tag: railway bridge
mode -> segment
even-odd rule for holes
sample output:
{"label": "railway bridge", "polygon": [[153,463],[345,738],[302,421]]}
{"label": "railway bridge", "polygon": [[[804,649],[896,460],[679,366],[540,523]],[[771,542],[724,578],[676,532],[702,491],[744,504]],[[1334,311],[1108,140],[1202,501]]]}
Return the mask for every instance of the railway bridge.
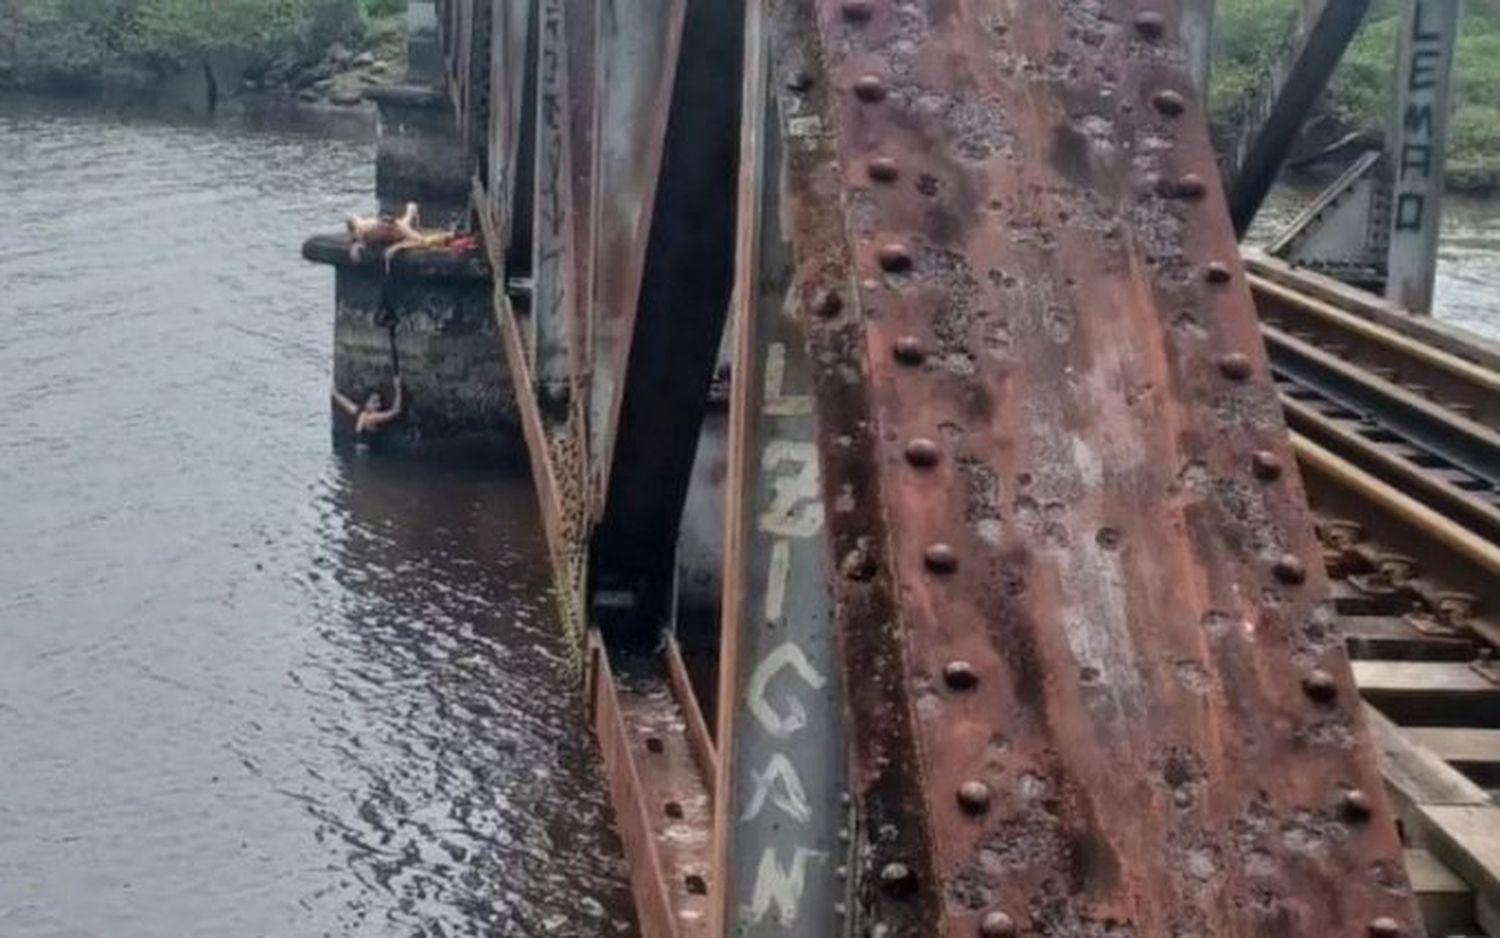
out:
{"label": "railway bridge", "polygon": [[1487,789],[1500,775],[1500,435],[1500,349],[1420,315],[1430,307],[1456,1],[1407,0],[1396,128],[1387,151],[1367,155],[1269,252],[1242,252],[1238,242],[1369,1],[1307,3],[1295,51],[1268,91],[1264,123],[1220,166],[1201,104],[1212,3],[1188,0],[441,0],[433,72],[456,138],[460,210],[481,240],[488,295],[544,522],[559,614],[607,772],[643,935],[1161,938],[1500,935],[1500,817]]}

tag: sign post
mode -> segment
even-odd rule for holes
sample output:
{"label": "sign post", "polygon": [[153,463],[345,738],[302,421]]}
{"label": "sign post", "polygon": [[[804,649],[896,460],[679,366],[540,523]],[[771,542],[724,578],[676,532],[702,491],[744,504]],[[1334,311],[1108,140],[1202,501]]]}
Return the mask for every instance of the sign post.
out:
{"label": "sign post", "polygon": [[1387,298],[1416,314],[1430,314],[1432,309],[1440,228],[1456,39],[1461,16],[1462,0],[1406,0],[1401,27],[1394,116],[1391,131],[1392,184]]}

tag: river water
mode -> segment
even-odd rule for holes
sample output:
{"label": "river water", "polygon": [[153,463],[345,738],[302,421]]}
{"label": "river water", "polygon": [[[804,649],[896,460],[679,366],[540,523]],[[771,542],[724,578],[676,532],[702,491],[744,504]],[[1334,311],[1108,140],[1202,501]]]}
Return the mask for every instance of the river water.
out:
{"label": "river water", "polygon": [[542,547],[528,481],[483,465],[443,467],[337,456],[328,433],[332,274],[299,260],[300,240],[373,202],[373,151],[367,133],[346,138],[235,125],[194,126],[0,99],[0,686],[0,936],[7,938],[177,938],[181,936],[614,936],[634,933],[622,863],[592,745],[548,611]]}

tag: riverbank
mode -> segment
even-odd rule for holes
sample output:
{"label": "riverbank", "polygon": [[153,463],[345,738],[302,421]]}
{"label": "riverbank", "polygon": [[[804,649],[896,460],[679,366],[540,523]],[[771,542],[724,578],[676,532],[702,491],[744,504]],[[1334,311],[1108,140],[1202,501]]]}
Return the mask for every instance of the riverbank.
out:
{"label": "riverbank", "polygon": [[[1467,4],[1458,43],[1454,111],[1450,129],[1448,181],[1452,190],[1492,194],[1500,190],[1500,11],[1486,2]],[[1267,74],[1287,53],[1293,36],[1300,0],[1218,0],[1214,62],[1212,68],[1211,116],[1217,141],[1236,139],[1252,113]],[[1396,0],[1376,0],[1308,126],[1305,151],[1315,150],[1322,144],[1357,134],[1356,141],[1378,146],[1385,136],[1392,109],[1391,96],[1400,7]]]}
{"label": "riverbank", "polygon": [[397,82],[406,73],[405,0],[0,0],[0,88],[51,94],[159,98],[193,110],[213,111],[230,98],[250,97],[352,107],[362,103],[367,89]]}

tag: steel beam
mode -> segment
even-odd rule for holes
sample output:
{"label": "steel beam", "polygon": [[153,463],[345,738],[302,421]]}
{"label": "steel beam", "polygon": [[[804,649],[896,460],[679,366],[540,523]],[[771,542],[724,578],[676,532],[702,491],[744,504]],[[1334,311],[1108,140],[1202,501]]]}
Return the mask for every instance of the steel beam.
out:
{"label": "steel beam", "polygon": [[596,585],[611,596],[630,596],[627,610],[616,620],[599,622],[608,639],[655,642],[668,618],[678,528],[727,312],[733,268],[735,167],[737,158],[739,64],[742,54],[743,4],[737,0],[688,0],[640,287],[612,435],[605,506],[594,535],[592,561]]}
{"label": "steel beam", "polygon": [[473,53],[488,60],[488,92],[489,106],[481,178],[492,204],[475,209],[490,212],[490,221],[503,236],[507,259],[507,271],[513,276],[530,276],[534,164],[537,145],[534,119],[536,91],[535,0],[482,0],[492,6],[490,43],[484,50]]}
{"label": "steel beam", "polygon": [[1391,205],[1387,298],[1416,313],[1430,313],[1432,309],[1445,180],[1447,144],[1456,43],[1461,17],[1462,0],[1405,0],[1396,77],[1396,110],[1392,126],[1391,147],[1393,186]]}
{"label": "steel beam", "polygon": [[825,540],[826,518],[812,393],[814,380],[803,316],[806,301],[793,281],[789,239],[781,214],[784,144],[776,100],[770,89],[763,5],[752,2],[746,33],[735,294],[723,636],[721,643],[719,731],[721,762],[717,788],[715,914],[714,935],[823,937],[841,934],[848,923],[851,851],[845,706]]}
{"label": "steel beam", "polygon": [[640,295],[640,285],[670,111],[687,0],[600,0],[597,32],[598,96],[595,176],[598,186],[593,232],[594,279],[591,354],[590,451],[597,507],[603,504],[633,326]]}
{"label": "steel beam", "polygon": [[[1413,932],[1398,843],[1339,638],[1330,632],[1325,583],[1201,114],[1150,4],[1024,4],[768,0],[750,5],[751,62],[763,24],[777,129],[758,146],[767,171],[746,178],[740,205],[758,207],[756,234],[743,216],[737,312],[739,336],[725,642],[726,722],[721,764],[721,935],[1387,935]],[[829,845],[830,778],[802,759],[808,729],[837,734],[820,695],[838,688],[815,653],[824,590],[831,596],[846,713],[851,847]],[[781,826],[762,830],[750,808],[763,790]],[[816,879],[848,849],[847,886]],[[797,454],[810,422],[818,456],[815,474]],[[842,889],[848,904],[831,910],[812,898]],[[823,552],[797,549],[806,531],[822,538]],[[797,612],[772,620],[765,605]]]}
{"label": "steel beam", "polygon": [[1302,27],[1298,44],[1290,59],[1290,64],[1273,81],[1271,101],[1253,135],[1241,148],[1229,194],[1229,207],[1236,236],[1244,237],[1272,186],[1303,127],[1368,10],[1371,0],[1327,0]]}
{"label": "steel beam", "polygon": [[583,335],[577,334],[580,299],[578,295],[575,192],[573,164],[574,123],[567,19],[591,15],[583,3],[569,13],[564,0],[541,0],[538,21],[534,175],[535,184],[532,264],[533,290],[531,312],[536,324],[535,367],[536,389],[542,408],[553,422],[565,421],[573,395],[575,376],[582,376],[582,362],[573,351],[582,348]]}

